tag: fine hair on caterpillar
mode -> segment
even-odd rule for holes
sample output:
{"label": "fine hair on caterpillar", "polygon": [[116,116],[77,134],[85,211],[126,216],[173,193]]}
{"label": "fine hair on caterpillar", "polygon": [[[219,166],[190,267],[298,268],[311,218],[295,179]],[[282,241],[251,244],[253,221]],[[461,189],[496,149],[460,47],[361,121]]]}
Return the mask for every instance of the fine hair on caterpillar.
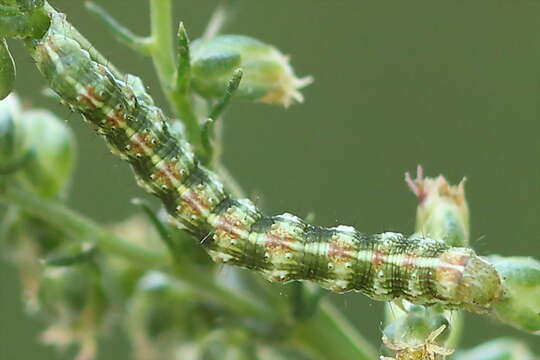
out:
{"label": "fine hair on caterpillar", "polygon": [[133,76],[124,76],[98,58],[95,51],[72,36],[72,28],[62,15],[51,9],[52,25],[41,39],[29,41],[28,45],[39,69],[48,81],[49,85],[72,110],[80,113],[107,142],[113,153],[130,163],[136,175],[138,184],[161,200],[174,222],[187,229],[199,238],[213,260],[258,271],[270,281],[283,282],[298,280],[311,280],[335,292],[359,291],[374,299],[386,301],[404,299],[417,304],[440,304],[449,308],[462,308],[476,312],[484,312],[502,296],[501,280],[496,270],[469,248],[451,247],[442,241],[418,236],[406,237],[397,233],[366,235],[349,226],[326,228],[312,225],[291,214],[266,216],[248,200],[232,198],[214,173],[200,164],[182,134],[170,127],[170,120],[156,107],[139,79]]}

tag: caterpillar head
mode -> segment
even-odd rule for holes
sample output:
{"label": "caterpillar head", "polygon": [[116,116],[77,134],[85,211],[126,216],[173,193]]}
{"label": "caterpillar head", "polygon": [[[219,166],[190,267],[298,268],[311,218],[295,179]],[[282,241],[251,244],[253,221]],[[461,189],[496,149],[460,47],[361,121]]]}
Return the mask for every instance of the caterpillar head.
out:
{"label": "caterpillar head", "polygon": [[470,311],[477,313],[482,313],[487,312],[494,303],[501,299],[503,293],[501,279],[500,275],[492,265],[475,254],[471,249],[463,248],[451,248],[442,254],[440,258],[441,262],[437,269],[436,275],[438,282],[439,292],[449,299],[449,302]]}

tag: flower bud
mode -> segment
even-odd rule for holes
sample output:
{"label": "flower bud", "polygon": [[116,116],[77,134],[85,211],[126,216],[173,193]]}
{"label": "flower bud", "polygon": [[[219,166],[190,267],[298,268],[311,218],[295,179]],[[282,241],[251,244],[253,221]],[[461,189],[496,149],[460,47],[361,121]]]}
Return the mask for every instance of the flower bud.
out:
{"label": "flower bud", "polygon": [[28,159],[21,170],[22,178],[31,190],[42,196],[49,197],[62,196],[66,191],[72,175],[74,167],[75,153],[75,141],[70,129],[64,122],[48,111],[40,110],[24,111],[22,117],[29,143],[32,148],[33,156]]}
{"label": "flower bud", "polygon": [[435,308],[426,308],[422,306],[411,305],[408,310],[390,323],[383,331],[383,341],[386,347],[391,350],[402,356],[406,354],[411,355],[428,355],[430,352],[439,353],[444,350],[451,354],[451,350],[446,350],[444,346],[450,334],[450,324],[445,315]]}
{"label": "flower bud", "polygon": [[13,59],[10,53],[5,39],[0,39],[0,100],[5,99],[12,91],[15,79],[15,72],[16,74],[15,65]]}
{"label": "flower bud", "polygon": [[494,304],[493,311],[494,316],[504,323],[512,326],[521,330],[535,334],[540,334],[540,261],[532,258],[524,257],[512,257],[508,258],[497,256],[491,256],[489,260],[500,274],[503,280],[504,295],[500,301]]}
{"label": "flower bud", "polygon": [[34,191],[42,196],[53,197],[61,195],[66,189],[74,168],[75,142],[71,131],[63,122],[50,112],[42,110],[34,110],[22,112],[17,96],[13,94],[0,102],[0,168],[4,170],[19,170],[17,178],[27,190]]}
{"label": "flower bud", "polygon": [[18,97],[14,94],[10,94],[4,100],[0,100],[0,169],[8,169],[18,163],[27,153],[29,149],[26,133],[21,121],[21,108]]}
{"label": "flower bud", "polygon": [[416,232],[428,237],[441,239],[451,246],[468,246],[469,240],[469,212],[464,190],[464,179],[457,185],[450,185],[445,178],[441,175],[436,178],[424,178],[422,167],[418,166],[417,177],[414,181],[407,172],[405,178],[410,188],[418,198],[418,203],[416,221]]}
{"label": "flower bud", "polygon": [[457,360],[533,360],[537,359],[533,353],[528,348],[525,344],[517,340],[509,338],[499,338],[491,340],[479,345],[472,349],[459,352],[454,359]]}
{"label": "flower bud", "polygon": [[312,77],[297,78],[289,62],[289,58],[272,46],[250,37],[238,35],[221,35],[209,40],[195,40],[191,46],[191,63],[193,87],[201,96],[209,98],[216,98],[224,95],[229,81],[232,77],[235,70],[239,68],[243,69],[243,76],[239,87],[235,93],[236,97],[243,99],[287,106],[295,101],[302,102],[303,97],[299,90],[312,82]]}

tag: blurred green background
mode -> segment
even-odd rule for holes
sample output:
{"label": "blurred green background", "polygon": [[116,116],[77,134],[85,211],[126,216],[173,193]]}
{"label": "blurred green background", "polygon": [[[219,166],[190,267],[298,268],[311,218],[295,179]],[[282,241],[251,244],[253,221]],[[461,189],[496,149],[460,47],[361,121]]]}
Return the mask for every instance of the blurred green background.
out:
{"label": "blurred green background", "polygon": [[[466,189],[472,215],[472,245],[481,254],[530,255],[540,258],[540,5],[539,0],[418,0],[264,1],[246,0],[227,32],[247,34],[276,45],[290,56],[298,75],[314,75],[315,83],[304,91],[306,102],[286,110],[273,106],[243,103],[233,104],[226,119],[226,164],[252,197],[270,213],[292,212],[302,216],[313,210],[318,223],[326,225],[351,224],[366,232],[413,231],[416,201],[403,182],[403,173],[422,163],[428,175],[446,174],[453,183],[466,176],[468,180]],[[12,42],[18,68],[16,89],[28,105],[50,108],[67,118],[79,138],[78,168],[70,202],[73,207],[102,223],[113,222],[137,211],[128,201],[141,194],[126,164],[113,157],[79,117],[40,95],[44,82],[19,44]],[[44,324],[23,314],[18,279],[13,269],[4,259],[0,264],[0,359],[69,359],[52,349],[38,344],[37,337]],[[85,11],[82,0],[51,0],[52,4],[69,15],[70,19],[118,68],[141,76],[160,103],[164,104],[150,61],[115,43],[102,25]],[[379,342],[383,305],[358,294],[332,295],[332,299],[372,342]],[[463,346],[468,347],[496,336],[517,335],[539,350],[538,338],[527,336],[488,319],[468,314]],[[174,17],[184,22],[192,39],[200,35],[216,2],[203,0],[178,0]],[[148,27],[147,1],[140,0],[98,0],[127,25],[142,34]],[[104,340],[100,359],[129,359],[127,346],[119,329],[113,329]]]}

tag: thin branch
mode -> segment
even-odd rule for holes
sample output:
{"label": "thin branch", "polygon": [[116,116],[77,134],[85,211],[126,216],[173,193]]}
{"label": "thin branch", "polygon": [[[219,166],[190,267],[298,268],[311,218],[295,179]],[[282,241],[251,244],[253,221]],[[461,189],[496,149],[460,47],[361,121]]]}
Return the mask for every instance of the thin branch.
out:
{"label": "thin branch", "polygon": [[115,36],[120,42],[139,53],[146,55],[150,55],[150,40],[149,38],[136,35],[128,29],[122,25],[102,7],[91,1],[86,1],[85,5],[87,9],[98,17]]}
{"label": "thin branch", "polygon": [[174,83],[176,70],[177,67],[174,60],[174,56],[172,34],[172,7],[171,0],[150,0],[151,34],[152,43],[150,48],[153,61],[163,90],[169,102],[176,113],[186,125],[186,135],[188,139],[198,151],[201,147],[200,142],[200,123],[194,111],[191,102],[190,94],[182,94],[176,91],[176,87]]}
{"label": "thin branch", "polygon": [[217,120],[222,114],[225,109],[229,103],[231,98],[239,86],[243,75],[243,72],[241,68],[239,68],[234,71],[232,76],[228,83],[224,94],[213,107],[209,115],[209,118]]}
{"label": "thin branch", "polygon": [[0,191],[0,202],[5,202],[19,207],[23,209],[27,212],[71,234],[73,238],[82,241],[90,238],[95,240],[97,246],[104,251],[120,256],[146,267],[162,269],[170,266],[170,261],[165,255],[139,246],[120,238],[105,230],[99,225],[87,218],[71,210],[61,203],[53,200],[47,200],[19,189],[12,185],[6,185],[5,183]]}
{"label": "thin branch", "polygon": [[221,154],[221,149],[222,145],[219,136],[216,142],[214,131],[215,125],[228,105],[232,96],[238,88],[243,75],[242,69],[239,68],[234,71],[232,77],[229,81],[224,94],[212,108],[208,120],[202,124],[201,137],[202,148],[204,151],[205,164],[214,164],[220,159],[218,159]]}
{"label": "thin branch", "polygon": [[173,48],[172,27],[172,7],[171,0],[150,0],[151,40],[151,51],[155,66],[163,88],[170,93],[172,79],[174,74],[175,68]]}
{"label": "thin branch", "polygon": [[211,274],[202,271],[192,263],[188,262],[172,265],[170,257],[165,254],[157,252],[138,246],[103,229],[100,225],[68,208],[63,203],[41,198],[33,194],[21,190],[10,184],[0,184],[0,201],[12,205],[19,207],[26,212],[39,218],[71,234],[73,238],[82,241],[90,238],[94,240],[97,247],[105,253],[119,256],[141,267],[148,269],[157,269],[171,273],[191,286],[201,298],[224,307],[240,315],[245,315],[268,319],[273,319],[272,314],[267,311],[254,299],[249,298],[244,294],[232,290],[216,282]]}

